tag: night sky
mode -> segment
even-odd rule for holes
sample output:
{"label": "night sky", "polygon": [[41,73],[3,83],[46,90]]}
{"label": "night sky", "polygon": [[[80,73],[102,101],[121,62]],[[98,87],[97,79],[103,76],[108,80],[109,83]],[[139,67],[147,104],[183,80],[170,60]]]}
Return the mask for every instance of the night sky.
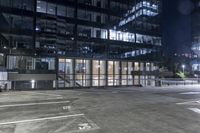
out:
{"label": "night sky", "polygon": [[190,15],[193,4],[189,1],[191,0],[163,0],[163,12],[162,16],[163,22],[162,29],[163,27],[163,38],[164,52],[168,55],[175,53],[189,52],[190,51],[191,39],[191,30]]}

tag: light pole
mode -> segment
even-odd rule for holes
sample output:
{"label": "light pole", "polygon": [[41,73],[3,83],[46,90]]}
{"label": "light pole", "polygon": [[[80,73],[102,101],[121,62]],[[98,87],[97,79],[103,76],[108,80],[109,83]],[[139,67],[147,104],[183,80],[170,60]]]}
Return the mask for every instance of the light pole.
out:
{"label": "light pole", "polygon": [[185,65],[182,65],[183,73],[185,72]]}

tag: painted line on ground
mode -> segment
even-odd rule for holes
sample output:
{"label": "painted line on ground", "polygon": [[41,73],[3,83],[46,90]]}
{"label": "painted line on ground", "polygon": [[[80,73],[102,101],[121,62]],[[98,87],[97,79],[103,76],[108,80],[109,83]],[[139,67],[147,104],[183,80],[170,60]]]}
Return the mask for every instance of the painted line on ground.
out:
{"label": "painted line on ground", "polygon": [[27,106],[41,105],[57,104],[62,103],[68,103],[71,101],[61,101],[57,102],[48,102],[34,103],[29,103],[19,104],[5,105],[0,105],[0,108],[10,107],[14,107]]}
{"label": "painted line on ground", "polygon": [[190,101],[186,102],[176,103],[178,105],[191,104],[200,104],[200,100],[196,100],[194,101]]}
{"label": "painted line on ground", "polygon": [[89,132],[100,129],[98,126],[98,128],[94,127],[90,129],[78,130],[74,130],[66,132],[68,133],[81,133],[84,132],[82,133]]}
{"label": "painted line on ground", "polygon": [[[93,121],[89,119],[84,115],[85,116],[81,116],[88,122],[84,123],[80,123],[76,126],[78,126],[78,130],[73,130],[66,133],[80,133],[84,132],[84,133],[88,131],[92,131],[100,129],[100,127],[96,125]],[[86,126],[83,130],[83,128],[80,129],[80,126],[83,126],[81,127]],[[89,125],[90,127],[91,128],[88,127]]]}
{"label": "painted line on ground", "polygon": [[62,95],[56,94],[51,94],[39,92],[28,92],[30,93],[34,94],[33,93],[41,95],[51,96],[62,97]]}
{"label": "painted line on ground", "polygon": [[56,100],[63,99],[63,97],[57,97],[53,98],[45,98],[45,100]]}
{"label": "painted line on ground", "polygon": [[200,109],[198,108],[187,108],[190,110],[196,113],[200,114]]}
{"label": "painted line on ground", "polygon": [[66,118],[75,117],[84,116],[84,114],[75,114],[71,115],[67,115],[61,116],[50,117],[40,118],[34,119],[24,120],[16,121],[6,122],[0,123],[0,126],[3,125],[17,124],[21,123],[34,122],[40,121],[51,120],[59,119]]}
{"label": "painted line on ground", "polygon": [[200,94],[200,92],[183,92],[185,93],[180,93],[178,94],[185,95],[195,95]]}

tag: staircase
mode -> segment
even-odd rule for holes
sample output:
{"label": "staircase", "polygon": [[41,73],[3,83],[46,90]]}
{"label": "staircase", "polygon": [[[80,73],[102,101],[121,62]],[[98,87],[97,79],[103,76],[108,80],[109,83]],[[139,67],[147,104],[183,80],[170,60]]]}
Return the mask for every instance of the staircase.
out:
{"label": "staircase", "polygon": [[[70,77],[69,77],[63,73],[64,74],[58,74],[58,78],[59,78],[65,82],[65,83],[72,84],[73,80],[70,80]],[[82,87],[82,85],[77,81],[75,81],[75,87]]]}

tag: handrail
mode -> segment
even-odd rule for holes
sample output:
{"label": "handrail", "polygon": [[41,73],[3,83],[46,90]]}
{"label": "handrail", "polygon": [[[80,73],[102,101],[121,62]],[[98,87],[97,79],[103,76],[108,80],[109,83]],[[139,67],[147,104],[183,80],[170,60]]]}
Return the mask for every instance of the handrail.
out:
{"label": "handrail", "polygon": [[189,85],[200,84],[200,78],[187,78],[183,79],[177,78],[167,78],[163,79],[164,78],[160,79],[157,79],[158,85],[159,86],[168,86],[177,85],[175,86],[180,85]]}

